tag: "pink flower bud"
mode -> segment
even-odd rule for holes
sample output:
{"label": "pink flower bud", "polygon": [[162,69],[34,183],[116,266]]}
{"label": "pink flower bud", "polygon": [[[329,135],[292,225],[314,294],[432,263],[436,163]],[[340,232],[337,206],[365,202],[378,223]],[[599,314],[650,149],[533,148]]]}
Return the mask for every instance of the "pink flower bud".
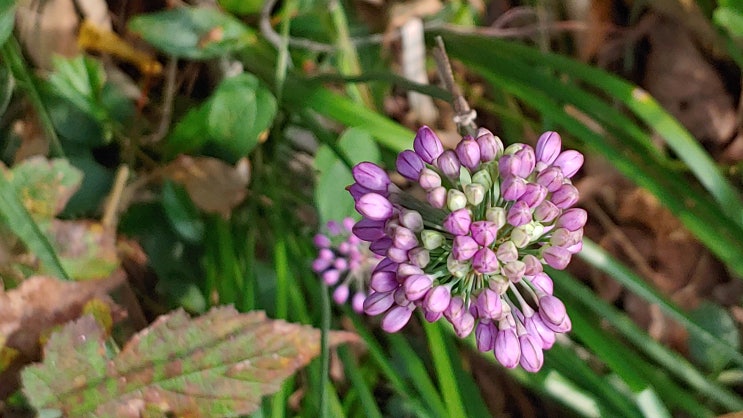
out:
{"label": "pink flower bud", "polygon": [[475,324],[475,319],[473,315],[468,312],[464,312],[461,316],[457,317],[455,320],[451,321],[454,328],[455,334],[460,338],[465,338],[471,333],[474,328]]}
{"label": "pink flower bud", "polygon": [[455,151],[462,165],[472,171],[476,170],[480,163],[480,149],[478,143],[470,136],[465,136],[457,145]]}
{"label": "pink flower bud", "polygon": [[495,338],[495,334],[497,330],[494,325],[490,321],[480,320],[475,329],[475,338],[478,350],[482,352],[486,352],[491,350],[494,348]]}
{"label": "pink flower bud", "polygon": [[495,253],[491,249],[487,247],[483,247],[475,253],[473,257],[472,266],[475,271],[479,273],[486,274],[491,274],[497,272],[499,265],[498,259]]}
{"label": "pink flower bud", "polygon": [[553,281],[546,273],[542,272],[537,274],[529,280],[533,286],[537,287],[540,290],[547,294],[553,294]]}
{"label": "pink flower bud", "polygon": [[537,206],[543,202],[547,195],[548,191],[545,187],[535,183],[529,183],[526,185],[526,189],[523,195],[518,199],[525,202],[529,207],[533,209]]}
{"label": "pink flower bud", "polygon": [[485,246],[489,246],[495,239],[497,235],[498,231],[497,225],[495,223],[488,221],[476,221],[471,224],[470,229],[472,237],[476,243]]}
{"label": "pink flower bud", "polygon": [[478,313],[480,317],[495,320],[499,320],[503,312],[502,300],[499,294],[495,291],[489,288],[485,288],[477,297],[477,301],[476,304]]}
{"label": "pink flower bud", "polygon": [[507,221],[511,226],[517,227],[531,222],[532,218],[532,213],[530,207],[525,202],[521,201],[517,201],[508,211],[507,216]]}
{"label": "pink flower bud", "polygon": [[357,211],[365,217],[372,220],[387,220],[393,215],[393,206],[386,197],[376,193],[367,193],[358,200],[355,206]]}
{"label": "pink flower bud", "polygon": [[356,203],[363,195],[373,192],[373,190],[364,187],[357,183],[355,183],[347,187],[347,189],[351,195]]}
{"label": "pink flower bud", "polygon": [[384,271],[380,271],[372,274],[369,284],[369,287],[373,290],[377,292],[389,292],[396,289],[399,285],[397,278],[397,276],[394,272]]}
{"label": "pink flower bud", "polygon": [[394,299],[393,292],[373,292],[366,298],[364,302],[363,307],[365,313],[372,316],[380,314],[390,308],[394,304]]}
{"label": "pink flower bud", "polygon": [[384,229],[385,221],[381,220],[373,220],[364,218],[355,224],[352,229],[354,235],[364,241],[371,242],[381,238],[385,235]]}
{"label": "pink flower bud", "polygon": [[332,296],[334,301],[339,305],[345,303],[350,293],[350,290],[348,286],[344,284],[342,284],[335,288]]}
{"label": "pink flower bud", "polygon": [[339,271],[334,269],[330,269],[322,273],[322,278],[325,283],[332,286],[338,282],[340,278],[340,273]]}
{"label": "pink flower bud", "polygon": [[538,258],[531,254],[523,255],[522,261],[525,266],[524,276],[533,276],[543,271],[543,267],[541,263]]}
{"label": "pink flower bud", "polygon": [[563,172],[565,178],[572,178],[582,166],[584,161],[584,156],[580,152],[573,150],[568,150],[561,153],[556,159],[553,164],[555,166],[560,168]]}
{"label": "pink flower bud", "polygon": [[359,314],[363,313],[363,304],[366,298],[366,295],[362,292],[358,292],[353,295],[351,303],[352,307],[352,308],[355,312]]}
{"label": "pink flower bud", "polygon": [[396,306],[389,310],[382,320],[381,324],[381,328],[387,332],[394,333],[400,330],[407,324],[411,317],[413,311],[412,307],[406,306]]}
{"label": "pink flower bud", "polygon": [[375,164],[370,162],[362,162],[353,167],[352,172],[353,178],[355,179],[356,183],[371,190],[385,192],[387,191],[387,187],[391,182],[389,177],[383,169]]}
{"label": "pink flower bud", "polygon": [[556,225],[559,229],[561,227],[567,229],[571,231],[576,231],[584,227],[587,221],[587,213],[584,209],[578,208],[570,208],[565,211],[561,214],[557,220]]}
{"label": "pink flower bud", "polygon": [[464,235],[468,234],[471,223],[471,216],[469,212],[466,208],[463,208],[450,213],[443,221],[443,226],[445,230],[454,235]]}
{"label": "pink flower bud", "polygon": [[579,197],[579,193],[577,189],[573,185],[569,184],[563,184],[559,189],[552,193],[550,199],[555,206],[561,209],[566,209],[574,205],[578,201]]}
{"label": "pink flower bud", "polygon": [[451,150],[446,150],[437,158],[435,164],[441,171],[445,175],[450,178],[454,179],[459,177],[461,164],[455,152]]}
{"label": "pink flower bud", "polygon": [[381,256],[385,256],[388,250],[392,245],[392,239],[386,236],[385,236],[375,241],[370,244],[369,248],[373,253]]}
{"label": "pink flower bud", "polygon": [[401,225],[415,232],[420,232],[423,230],[424,226],[422,217],[420,213],[414,210],[403,209],[399,216],[399,221]]}
{"label": "pink flower bud", "polygon": [[542,252],[542,256],[547,264],[551,267],[558,270],[562,270],[566,268],[570,261],[572,254],[564,248],[555,246],[547,246]]}
{"label": "pink flower bud", "polygon": [[396,169],[402,176],[412,181],[418,181],[419,176],[425,165],[422,159],[414,152],[410,150],[405,150],[398,155],[396,162]]}
{"label": "pink flower bud", "polygon": [[484,128],[480,128],[477,133],[477,137],[476,141],[480,149],[480,156],[481,162],[486,163],[493,161],[502,155],[504,147],[500,139],[492,134],[490,131]]}
{"label": "pink flower bud", "polygon": [[402,226],[400,226],[395,229],[395,232],[393,238],[393,246],[397,248],[405,250],[409,250],[416,247],[418,243],[418,241],[415,233],[409,229]]}
{"label": "pink flower bud", "polygon": [[496,335],[494,350],[496,358],[504,367],[514,369],[519,363],[521,353],[521,349],[518,337],[513,327],[506,328],[500,329]]}
{"label": "pink flower bud", "polygon": [[443,151],[443,146],[440,140],[433,130],[432,130],[427,126],[423,126],[418,130],[413,143],[413,147],[417,155],[426,163],[432,164],[434,160],[440,156],[444,150]]}
{"label": "pink flower bud", "polygon": [[452,254],[457,261],[465,261],[471,259],[478,250],[479,246],[477,242],[471,237],[467,235],[459,235],[454,238],[452,245]]}
{"label": "pink flower bud", "polygon": [[434,313],[441,313],[445,311],[449,305],[451,300],[451,294],[448,286],[434,286],[426,295],[424,301],[424,305],[427,310]]}
{"label": "pink flower bud", "polygon": [[523,178],[517,177],[509,176],[502,182],[500,186],[501,190],[501,196],[506,200],[510,201],[514,201],[520,198],[526,191],[526,187],[527,183]]}
{"label": "pink flower bud", "polygon": [[561,300],[554,296],[550,295],[543,295],[538,299],[539,312],[542,319],[547,323],[555,325],[558,325],[562,323],[567,315],[565,307]]}
{"label": "pink flower bud", "polygon": [[535,167],[535,160],[536,162],[534,151],[531,146],[525,145],[522,149],[518,151],[514,154],[514,158],[518,158],[520,161],[519,167],[515,175],[524,178],[528,177],[531,174]]}
{"label": "pink flower bud", "polygon": [[540,370],[543,364],[544,360],[541,341],[538,337],[525,333],[519,337],[519,344],[521,353],[520,360],[520,364],[523,369],[530,372],[536,372]]}
{"label": "pink flower bud", "polygon": [[536,180],[537,184],[545,187],[549,192],[553,192],[560,188],[564,180],[564,176],[562,172],[559,168],[555,167],[548,167],[542,171],[537,175]]}
{"label": "pink flower bud", "polygon": [[427,192],[427,201],[430,203],[432,207],[439,209],[443,208],[445,206],[447,198],[447,192],[446,188],[442,187],[438,187]]}
{"label": "pink flower bud", "polygon": [[418,181],[421,187],[425,190],[430,190],[441,186],[441,178],[438,173],[428,168],[424,168],[421,172]]}
{"label": "pink flower bud", "polygon": [[551,222],[560,215],[561,211],[555,204],[548,200],[545,200],[539,205],[535,208],[534,213],[534,218],[535,220],[544,224],[547,224]]}
{"label": "pink flower bud", "polygon": [[536,157],[538,161],[548,165],[552,164],[558,156],[561,150],[561,138],[558,133],[551,131],[547,131],[540,136],[537,142],[536,149]]}
{"label": "pink flower bud", "polygon": [[423,298],[428,291],[432,288],[433,282],[429,276],[424,274],[417,274],[411,276],[406,279],[403,285],[408,300],[415,301]]}
{"label": "pink flower bud", "polygon": [[512,241],[507,241],[498,246],[496,255],[501,262],[506,263],[517,260],[518,258],[518,249]]}

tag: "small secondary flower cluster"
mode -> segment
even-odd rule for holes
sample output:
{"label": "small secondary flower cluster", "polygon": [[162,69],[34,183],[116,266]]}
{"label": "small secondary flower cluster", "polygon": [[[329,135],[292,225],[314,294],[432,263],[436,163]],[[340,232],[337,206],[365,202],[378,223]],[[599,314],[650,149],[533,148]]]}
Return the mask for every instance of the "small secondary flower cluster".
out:
{"label": "small secondary flower cluster", "polygon": [[370,250],[384,257],[373,271],[370,283],[371,292],[364,302],[364,311],[372,316],[385,313],[381,326],[387,332],[397,332],[408,322],[416,306],[421,308],[426,319],[432,322],[444,316],[462,338],[475,331],[477,347],[482,351],[493,351],[498,362],[512,369],[520,364],[527,371],[536,372],[543,365],[543,351],[555,343],[555,334],[570,331],[571,324],[564,305],[553,293],[553,281],[543,270],[543,263],[557,269],[564,269],[573,255],[582,249],[583,229],[588,215],[583,209],[571,208],[578,200],[578,191],[570,180],[583,164],[583,154],[573,150],[561,151],[561,138],[556,132],[546,132],[539,138],[536,149],[524,144],[514,144],[505,149],[501,140],[482,127],[475,137],[465,136],[454,150],[444,150],[442,143],[430,128],[424,126],[417,133],[411,150],[402,151],[397,158],[397,171],[406,178],[419,184],[426,192],[426,201],[421,200],[397,188],[383,169],[367,161],[353,168],[355,183],[348,187],[363,218],[352,229],[357,238],[370,242]]}
{"label": "small secondary flower cluster", "polygon": [[329,286],[337,285],[333,292],[333,299],[338,304],[342,304],[347,301],[352,291],[351,304],[353,309],[359,313],[363,312],[363,306],[371,273],[382,257],[371,252],[368,244],[351,233],[356,221],[351,218],[346,218],[340,223],[330,220],[326,225],[328,234],[317,234],[314,238],[314,244],[319,249],[318,256],[312,263],[312,268],[322,279]]}

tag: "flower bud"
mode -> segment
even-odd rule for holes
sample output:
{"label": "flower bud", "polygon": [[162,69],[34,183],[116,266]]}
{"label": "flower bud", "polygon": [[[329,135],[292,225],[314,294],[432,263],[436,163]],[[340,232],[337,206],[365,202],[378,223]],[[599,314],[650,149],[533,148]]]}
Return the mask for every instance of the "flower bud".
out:
{"label": "flower bud", "polygon": [[561,169],[565,178],[572,178],[582,166],[584,161],[584,156],[580,152],[573,150],[568,150],[559,154],[559,155],[554,162],[553,165]]}
{"label": "flower bud", "polygon": [[532,213],[530,208],[526,203],[521,201],[517,201],[508,211],[507,218],[507,222],[511,225],[517,227],[528,223],[532,221]]}
{"label": "flower bud", "polygon": [[421,187],[425,190],[430,190],[441,186],[441,178],[438,173],[428,168],[424,168],[420,173],[418,181]]}
{"label": "flower bud", "polygon": [[385,255],[393,261],[399,263],[403,263],[408,261],[408,250],[399,248],[394,246],[389,247]]}
{"label": "flower bud", "polygon": [[548,167],[540,172],[536,178],[536,183],[546,188],[549,192],[553,192],[560,188],[564,180],[564,176],[561,170],[557,167]]}
{"label": "flower bud", "polygon": [[505,178],[517,176],[521,169],[520,165],[522,161],[518,158],[514,158],[514,155],[507,154],[499,158],[498,165],[498,169],[501,176]]}
{"label": "flower bud", "polygon": [[326,270],[332,264],[331,260],[324,259],[320,258],[316,258],[313,262],[311,267],[314,272],[319,273],[320,273]]}
{"label": "flower bud", "polygon": [[426,163],[432,164],[434,160],[440,156],[444,150],[443,151],[443,146],[440,140],[433,130],[432,130],[427,126],[423,126],[418,130],[413,143],[413,147],[417,155]]}
{"label": "flower bud", "polygon": [[483,247],[475,253],[473,257],[472,266],[475,271],[479,273],[486,274],[491,274],[498,271],[499,265],[498,259],[495,253],[491,249],[487,247]]}
{"label": "flower bud", "polygon": [[404,150],[398,156],[396,162],[396,169],[402,176],[412,181],[418,181],[421,172],[425,166],[423,160],[414,152],[410,150]]}
{"label": "flower bud", "polygon": [[578,200],[579,196],[579,192],[573,185],[569,184],[563,184],[559,189],[552,193],[552,195],[550,199],[555,206],[561,209],[566,209],[574,205]]}
{"label": "flower bud", "polygon": [[534,277],[529,280],[531,284],[543,292],[547,294],[553,294],[553,281],[546,273],[542,272],[541,273],[537,273]]}
{"label": "flower bud", "polygon": [[373,191],[365,187],[364,187],[357,183],[355,183],[347,187],[347,189],[356,203],[359,199],[364,195],[373,192]]}
{"label": "flower bud", "polygon": [[524,275],[529,276],[533,276],[539,273],[543,272],[543,268],[542,264],[536,256],[529,254],[527,254],[522,257],[521,261],[524,263],[525,267]]}
{"label": "flower bud", "polygon": [[385,221],[381,220],[373,220],[365,218],[355,224],[352,229],[354,235],[364,241],[371,242],[381,238],[385,235],[384,229]]}
{"label": "flower bud", "polygon": [[393,211],[393,207],[387,198],[379,194],[371,192],[373,193],[368,193],[361,197],[356,203],[355,207],[357,211],[367,218],[373,220],[388,220],[392,215]]}
{"label": "flower bud", "polygon": [[464,185],[464,189],[465,195],[467,200],[471,205],[476,206],[483,202],[485,195],[485,188],[481,184],[475,183]]}
{"label": "flower bud", "polygon": [[545,224],[551,223],[554,219],[558,217],[561,211],[558,207],[549,200],[544,200],[540,205],[535,208],[534,213],[534,219],[538,222]]}
{"label": "flower bud", "polygon": [[445,311],[450,304],[451,298],[450,288],[447,286],[434,286],[426,295],[424,301],[424,305],[427,310],[434,313],[441,313]]}
{"label": "flower bud", "polygon": [[537,337],[527,333],[525,333],[519,337],[519,343],[521,354],[519,363],[524,370],[531,372],[536,372],[540,370],[543,364],[544,360],[541,340]]}
{"label": "flower bud", "polygon": [[445,175],[451,179],[455,179],[459,177],[461,164],[455,152],[451,150],[445,150],[436,160],[436,165],[441,171]]}
{"label": "flower bud", "polygon": [[472,178],[472,182],[483,186],[486,191],[491,188],[493,184],[492,182],[492,178],[488,170],[480,170],[473,174]]}
{"label": "flower bud", "polygon": [[346,302],[350,293],[350,290],[348,286],[343,284],[336,287],[334,291],[332,296],[334,301],[338,304],[342,304]]}
{"label": "flower bud", "polygon": [[507,223],[506,216],[506,210],[502,207],[487,207],[485,216],[486,220],[492,222],[496,227],[498,229],[502,228]]}
{"label": "flower bud", "polygon": [[421,233],[421,240],[425,249],[429,250],[433,250],[440,247],[444,241],[444,236],[440,233],[436,231],[432,230],[423,230]]}
{"label": "flower bud", "polygon": [[558,270],[562,270],[566,268],[570,261],[572,254],[564,248],[556,246],[545,246],[542,250],[542,256],[547,264],[551,267]]}
{"label": "flower bud", "polygon": [[447,192],[446,188],[442,187],[438,187],[427,192],[427,200],[431,205],[433,207],[439,209],[443,208],[446,204]]}
{"label": "flower bud", "polygon": [[447,269],[452,276],[459,279],[463,278],[470,273],[471,268],[468,262],[462,262],[458,261],[454,258],[454,254],[450,253],[447,259]]}
{"label": "flower bud", "polygon": [[525,269],[525,264],[519,260],[515,260],[507,263],[503,266],[502,270],[502,274],[506,276],[512,283],[517,283],[521,280],[524,275]]}
{"label": "flower bud", "polygon": [[513,327],[508,327],[506,328],[501,328],[496,335],[494,350],[496,358],[504,367],[514,369],[519,363],[521,353],[521,349],[518,337]]}
{"label": "flower bud", "polygon": [[370,244],[369,248],[373,253],[381,256],[385,256],[388,250],[392,245],[392,239],[386,236],[385,236],[377,240],[376,240]]}
{"label": "flower bud", "polygon": [[396,273],[387,271],[380,271],[372,274],[369,284],[371,289],[377,292],[389,292],[395,289],[399,286]]}
{"label": "flower bud", "polygon": [[550,349],[554,344],[556,340],[555,332],[549,329],[544,323],[539,314],[525,317],[524,323],[527,333],[537,337],[541,342],[541,348],[544,350]]}
{"label": "flower bud", "polygon": [[517,177],[509,176],[500,184],[501,195],[504,199],[510,201],[514,201],[520,198],[526,191],[526,187],[527,183],[523,178]]}
{"label": "flower bud", "polygon": [[466,208],[464,208],[452,212],[444,219],[443,226],[445,230],[454,235],[464,235],[468,234],[471,223],[471,216],[469,212]]}
{"label": "flower bud", "polygon": [[531,240],[530,229],[533,229],[532,224],[528,223],[512,229],[511,234],[509,240],[514,243],[517,248],[525,248],[529,244]]}
{"label": "flower bud", "polygon": [[489,246],[495,239],[497,237],[498,229],[494,222],[486,221],[476,221],[471,224],[470,229],[472,237],[477,244],[485,246]]}
{"label": "flower bud", "polygon": [[495,320],[500,320],[503,312],[503,304],[500,295],[495,291],[489,288],[485,288],[477,297],[476,302],[477,310],[480,317]]}
{"label": "flower bud", "polygon": [[561,138],[558,133],[551,131],[547,131],[542,134],[537,141],[536,150],[536,157],[538,161],[548,165],[552,164],[559,155],[561,148]]}
{"label": "flower bud", "polygon": [[423,308],[424,312],[424,317],[427,322],[432,323],[436,322],[437,321],[443,316],[442,312],[434,312],[430,311],[425,308]]}
{"label": "flower bud", "polygon": [[466,312],[466,309],[463,298],[459,296],[453,296],[450,300],[449,304],[443,312],[445,317],[451,322],[459,318]]}
{"label": "flower bud", "polygon": [[481,162],[486,163],[493,161],[498,158],[503,154],[504,147],[502,141],[498,137],[493,135],[490,131],[484,128],[480,128],[477,133],[476,141],[480,149],[480,156]]}
{"label": "flower bud", "polygon": [[403,328],[409,321],[413,311],[413,307],[407,306],[395,306],[383,317],[381,324],[381,328],[387,332],[392,333],[396,332]]}
{"label": "flower bud", "polygon": [[402,209],[398,218],[401,225],[415,232],[421,232],[424,226],[422,216],[418,211],[406,209]]}
{"label": "flower bud", "polygon": [[325,283],[330,286],[334,285],[335,284],[339,281],[340,277],[340,273],[339,271],[334,269],[330,269],[322,273],[322,278]]}
{"label": "flower bud", "polygon": [[413,301],[423,298],[428,291],[432,288],[433,282],[429,276],[424,274],[417,274],[408,277],[403,284],[403,287],[408,300]]}
{"label": "flower bud", "polygon": [[564,228],[557,228],[552,231],[552,235],[550,238],[550,245],[557,246],[565,248],[572,246],[580,242],[583,236],[582,229],[575,231],[570,231]]}
{"label": "flower bud", "polygon": [[452,321],[451,322],[454,328],[455,334],[460,338],[465,338],[471,333],[474,328],[475,324],[475,319],[473,315],[468,312],[464,312],[461,316]]}
{"label": "flower bud", "polygon": [[476,343],[478,350],[482,352],[486,352],[492,350],[494,346],[495,337],[496,329],[494,325],[490,322],[481,319],[475,328],[475,337]]}
{"label": "flower bud", "polygon": [[560,228],[565,228],[571,231],[576,231],[584,227],[587,221],[587,213],[584,209],[578,208],[570,208],[563,212],[558,218],[556,223],[556,227]]}
{"label": "flower bud", "polygon": [[416,247],[418,243],[417,237],[414,232],[409,229],[402,226],[399,226],[395,231],[393,238],[393,246],[397,248],[405,250],[409,250]]}
{"label": "flower bud", "polygon": [[550,323],[554,325],[558,325],[562,323],[567,315],[565,307],[561,300],[554,296],[550,295],[542,295],[538,301],[540,317],[547,323]]}
{"label": "flower bud", "polygon": [[472,171],[474,171],[480,164],[480,149],[478,143],[470,136],[466,136],[456,145],[455,151],[462,165]]}
{"label": "flower bud", "polygon": [[471,237],[467,235],[459,235],[454,238],[452,245],[452,254],[455,260],[462,262],[468,260],[472,258],[479,248],[478,243]]}
{"label": "flower bud", "polygon": [[352,309],[357,313],[359,314],[363,313],[363,304],[366,298],[366,295],[362,292],[356,292],[353,296],[351,302]]}
{"label": "flower bud", "polygon": [[375,164],[370,162],[361,162],[353,167],[352,172],[353,177],[356,183],[371,190],[385,192],[387,191],[387,187],[391,182],[389,177],[383,169]]}
{"label": "flower bud", "polygon": [[498,246],[496,254],[499,260],[504,263],[514,261],[518,259],[518,249],[512,241],[506,241]]}
{"label": "flower bud", "polygon": [[320,234],[316,234],[313,238],[313,242],[316,247],[321,248],[329,248],[331,245],[331,241],[326,235]]}
{"label": "flower bud", "polygon": [[347,271],[348,267],[348,259],[338,257],[335,261],[334,260],[333,267],[341,272]]}
{"label": "flower bud", "polygon": [[455,189],[449,189],[447,193],[447,208],[453,212],[466,207],[467,203],[467,198],[465,194],[459,190]]}
{"label": "flower bud", "polygon": [[363,306],[364,312],[368,315],[374,316],[380,314],[388,309],[393,305],[394,301],[393,292],[374,292],[365,298]]}
{"label": "flower bud", "polygon": [[536,162],[534,151],[531,146],[525,145],[518,151],[513,155],[513,158],[518,158],[520,161],[518,170],[515,174],[520,177],[525,178],[531,174],[535,167],[535,160]]}
{"label": "flower bud", "polygon": [[528,183],[525,190],[524,194],[518,200],[524,201],[532,210],[541,203],[546,198],[548,191],[545,187],[535,183]]}
{"label": "flower bud", "polygon": [[412,264],[421,268],[425,268],[430,261],[430,253],[426,249],[419,247],[413,249],[408,252],[408,256],[409,260]]}

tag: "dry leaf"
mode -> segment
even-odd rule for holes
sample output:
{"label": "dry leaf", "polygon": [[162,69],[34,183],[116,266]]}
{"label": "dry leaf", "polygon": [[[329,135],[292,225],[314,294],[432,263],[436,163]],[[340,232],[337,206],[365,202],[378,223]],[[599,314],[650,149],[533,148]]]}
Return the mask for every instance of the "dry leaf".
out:
{"label": "dry leaf", "polygon": [[209,157],[194,157],[182,155],[163,169],[163,176],[183,185],[196,206],[207,212],[217,213],[228,219],[232,210],[244,200],[247,192],[246,188],[250,177],[250,168],[248,160],[244,158],[238,161],[234,167],[218,159]]}
{"label": "dry leaf", "polygon": [[[51,328],[77,318],[81,313],[86,303],[94,298],[108,299],[105,295],[122,283],[125,276],[120,272],[104,280],[81,282],[63,281],[52,277],[38,276],[27,279],[18,288],[5,292],[0,292],[0,341],[5,341],[5,346],[16,350],[20,353],[9,369],[0,373],[0,400],[17,389],[17,372],[19,367],[40,357],[40,337]],[[114,308],[112,301],[109,305]]]}

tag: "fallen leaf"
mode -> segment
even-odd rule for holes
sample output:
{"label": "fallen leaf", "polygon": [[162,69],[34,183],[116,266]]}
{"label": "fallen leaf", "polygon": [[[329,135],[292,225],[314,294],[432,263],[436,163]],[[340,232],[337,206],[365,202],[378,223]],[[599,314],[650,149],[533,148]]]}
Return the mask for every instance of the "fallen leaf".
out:
{"label": "fallen leaf", "polygon": [[[23,281],[20,287],[6,292],[0,291],[0,340],[5,342],[3,347],[17,350],[17,355],[4,371],[0,374],[0,400],[17,389],[17,372],[20,366],[40,358],[41,348],[39,342],[41,336],[51,328],[77,318],[81,313],[86,303],[95,297],[108,301],[107,293],[120,285],[124,277],[121,272],[106,279],[82,282],[63,281],[52,277],[36,276]],[[120,311],[117,319],[121,319],[122,315]],[[113,309],[113,302],[108,303]]]}
{"label": "fallen leaf", "polygon": [[[104,344],[104,333],[94,320],[87,316],[67,325],[51,337],[45,349],[43,363],[28,367],[22,373],[23,389],[31,404],[38,410],[52,408],[60,410],[67,416],[97,416],[140,417],[146,411],[175,416],[208,417],[247,415],[259,407],[262,396],[277,391],[283,380],[320,353],[320,331],[310,327],[267,318],[263,312],[238,313],[233,307],[218,307],[200,317],[191,319],[182,309],[160,317],[148,328],[135,335],[115,357],[109,356]],[[330,331],[330,345],[360,341],[356,334],[343,331]]]}
{"label": "fallen leaf", "polygon": [[120,262],[117,252],[115,230],[103,227],[99,222],[81,220],[77,221],[61,221],[56,219],[43,228],[63,266],[74,280],[86,280],[97,279],[110,276],[119,266]]}
{"label": "fallen leaf", "polygon": [[234,167],[218,159],[209,157],[194,157],[182,155],[163,169],[163,176],[183,185],[195,205],[206,212],[217,213],[228,219],[232,210],[243,201],[247,193],[246,189],[250,176],[250,168],[248,160],[244,158],[238,161]]}

